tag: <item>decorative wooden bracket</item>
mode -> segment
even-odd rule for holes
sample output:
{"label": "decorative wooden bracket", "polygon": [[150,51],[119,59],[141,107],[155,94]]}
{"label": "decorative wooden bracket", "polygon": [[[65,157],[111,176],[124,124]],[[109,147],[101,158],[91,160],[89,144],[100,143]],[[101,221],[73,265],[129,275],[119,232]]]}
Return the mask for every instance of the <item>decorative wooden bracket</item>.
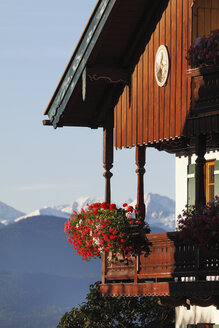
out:
{"label": "decorative wooden bracket", "polygon": [[145,167],[144,169],[146,154],[146,146],[144,145],[142,146],[137,146],[136,149],[136,163],[137,167],[136,172],[138,176],[137,196],[137,203],[136,207],[139,212],[139,216],[143,218],[145,218],[145,212],[144,193],[144,179]]}

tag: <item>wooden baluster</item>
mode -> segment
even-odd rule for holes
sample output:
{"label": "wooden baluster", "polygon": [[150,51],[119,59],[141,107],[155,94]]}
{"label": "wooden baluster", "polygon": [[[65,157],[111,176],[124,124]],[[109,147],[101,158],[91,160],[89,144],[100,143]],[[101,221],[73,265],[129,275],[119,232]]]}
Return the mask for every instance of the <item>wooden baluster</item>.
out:
{"label": "wooden baluster", "polygon": [[144,175],[145,171],[144,164],[145,166],[145,161],[146,155],[145,157],[146,152],[146,148],[144,144],[143,146],[137,146],[136,149],[136,163],[137,167],[136,172],[138,176],[137,196],[137,203],[136,207],[139,212],[139,216],[143,218],[145,218],[145,212],[144,193]]}
{"label": "wooden baluster", "polygon": [[113,175],[110,171],[111,168],[112,170],[113,164],[113,127],[109,126],[109,127],[104,128],[103,133],[103,166],[105,170],[105,171],[103,175],[105,178],[105,200],[109,205],[111,202],[111,189],[110,180]]}
{"label": "wooden baluster", "polygon": [[137,255],[135,256],[134,267],[134,283],[137,284],[138,282],[139,265],[139,255]]}
{"label": "wooden baluster", "polygon": [[107,263],[106,252],[103,252],[102,257],[102,284],[105,284],[106,280],[106,278],[105,278],[107,274]]}
{"label": "wooden baluster", "polygon": [[195,193],[196,191],[195,200],[195,204],[196,206],[205,205],[206,201],[205,192],[205,165],[206,161],[204,156],[206,152],[206,136],[202,135],[198,135],[200,136],[197,136],[196,145],[196,153],[197,157],[196,162],[196,169],[195,186],[196,184]]}

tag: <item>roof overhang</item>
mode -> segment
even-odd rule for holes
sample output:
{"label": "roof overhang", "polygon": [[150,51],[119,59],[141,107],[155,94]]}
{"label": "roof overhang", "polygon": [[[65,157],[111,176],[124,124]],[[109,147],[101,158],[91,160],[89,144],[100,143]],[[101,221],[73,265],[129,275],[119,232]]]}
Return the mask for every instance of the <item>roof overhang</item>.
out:
{"label": "roof overhang", "polygon": [[99,36],[108,17],[116,1],[117,0],[103,0],[99,1],[81,38],[75,51],[69,63],[57,88],[45,112],[48,116],[54,127],[56,128],[71,96],[86,66],[89,57]]}
{"label": "roof overhang", "polygon": [[[84,126],[93,128],[104,127],[109,112],[113,113],[113,109],[125,85],[128,84],[136,60],[141,54],[164,10],[169,0],[155,0],[152,2],[149,0],[132,0],[99,0],[80,40],[73,54],[50,102],[45,112],[49,117],[49,121],[44,121],[46,126],[52,124],[54,128],[61,126]],[[144,43],[142,48],[142,38]]]}

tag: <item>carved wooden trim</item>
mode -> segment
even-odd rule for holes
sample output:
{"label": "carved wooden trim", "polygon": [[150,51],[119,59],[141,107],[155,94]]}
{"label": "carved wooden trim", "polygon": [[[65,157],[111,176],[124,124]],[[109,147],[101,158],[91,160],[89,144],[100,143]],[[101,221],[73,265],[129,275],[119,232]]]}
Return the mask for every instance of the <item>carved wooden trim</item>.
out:
{"label": "carved wooden trim", "polygon": [[[122,283],[110,283],[100,285],[100,291],[102,296],[109,297],[128,297],[151,296],[158,296],[171,297],[172,301],[173,301],[172,306],[175,303],[176,306],[182,305],[186,306],[195,305],[202,305],[206,306],[213,305],[218,306],[218,299],[217,292],[219,286],[219,282],[199,282],[181,283],[177,282],[149,283]],[[211,295],[213,296],[207,300],[209,301],[204,304],[204,299],[205,295]],[[187,300],[187,299],[191,300],[189,305]]]}

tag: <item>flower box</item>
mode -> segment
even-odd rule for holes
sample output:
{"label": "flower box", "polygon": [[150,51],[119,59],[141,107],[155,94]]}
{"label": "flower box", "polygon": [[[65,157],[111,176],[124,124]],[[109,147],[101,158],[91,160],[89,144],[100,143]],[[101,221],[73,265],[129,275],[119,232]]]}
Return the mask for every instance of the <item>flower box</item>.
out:
{"label": "flower box", "polygon": [[219,114],[219,66],[211,67],[213,66],[204,66],[202,67],[196,68],[188,70],[188,75],[191,79],[191,93],[190,114],[192,117],[197,116],[202,116],[214,114]]}

